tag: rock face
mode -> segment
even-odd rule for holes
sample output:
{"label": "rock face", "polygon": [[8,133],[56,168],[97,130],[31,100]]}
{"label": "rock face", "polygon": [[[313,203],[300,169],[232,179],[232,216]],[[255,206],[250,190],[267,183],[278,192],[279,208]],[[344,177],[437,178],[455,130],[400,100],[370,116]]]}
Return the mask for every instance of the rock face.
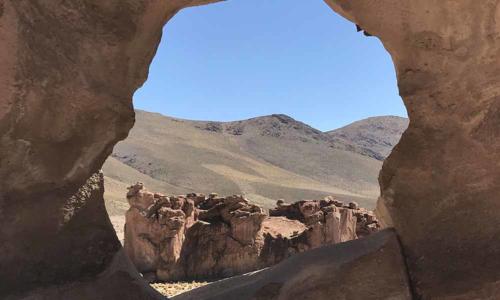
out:
{"label": "rock face", "polygon": [[227,299],[250,300],[277,300],[300,299],[328,300],[335,299],[369,299],[373,300],[388,299],[412,299],[409,288],[407,275],[400,247],[394,232],[390,230],[384,230],[365,238],[337,245],[330,245],[295,255],[279,264],[261,271],[216,282],[172,298],[176,300],[223,300]]}
{"label": "rock face", "polygon": [[[57,224],[49,224],[37,223],[39,228],[49,230],[51,225],[57,226],[58,230],[54,232],[45,232],[38,240],[34,240],[25,251],[33,256],[24,257],[24,264],[35,263],[39,265],[6,269],[0,268],[0,298],[9,300],[20,299],[73,299],[77,300],[96,299],[139,299],[143,297],[150,299],[162,299],[148,286],[142,283],[140,278],[130,261],[123,252],[110,223],[107,219],[102,197],[104,191],[103,174],[99,172],[91,176],[81,188],[61,204],[60,208],[51,212],[57,217]],[[56,280],[60,285],[44,287],[32,291],[29,289],[39,281],[47,285]],[[27,219],[19,220],[16,224],[28,224],[42,220],[43,214],[32,220]],[[95,281],[81,280],[80,276],[91,276],[97,273]],[[14,257],[23,253],[4,252],[4,258]],[[36,251],[42,243],[45,247],[45,251],[40,253]],[[34,207],[43,212],[43,208],[36,202]],[[99,288],[100,292],[96,296],[94,288]],[[21,278],[27,280],[18,282],[15,278]],[[75,264],[75,258],[79,263]]]}
{"label": "rock face", "polygon": [[[407,108],[410,120],[409,128],[385,163],[379,178],[382,194],[377,208],[383,222],[396,228],[404,247],[410,273],[417,296],[424,299],[445,298],[462,299],[483,298],[497,298],[500,290],[496,283],[500,281],[500,241],[496,238],[500,233],[500,221],[498,214],[500,207],[500,169],[498,163],[500,156],[500,79],[500,0],[482,0],[480,7],[474,0],[454,1],[367,1],[327,0],[332,8],[381,40],[391,55],[397,72],[399,91]],[[470,207],[474,207],[475,214],[470,212]]]}
{"label": "rock face", "polygon": [[76,283],[65,288],[84,289],[79,283],[85,280],[88,289],[92,289],[91,279],[96,279],[92,298],[125,299],[154,299],[149,291],[134,283],[135,278],[119,271],[112,286],[128,285],[125,297],[112,297],[113,291],[105,291],[106,285],[98,285],[97,278],[110,268],[113,261],[128,262],[115,259],[121,247],[109,222],[102,199],[102,188],[97,188],[95,175],[111,152],[114,144],[126,136],[134,121],[132,94],[146,80],[149,64],[160,40],[163,24],[182,7],[207,2],[188,0],[165,1],[161,0],[89,1],[26,1],[0,0],[0,63],[2,70],[0,77],[0,251],[0,298],[11,297],[38,288],[62,286],[67,283]]}
{"label": "rock face", "polygon": [[309,229],[309,245],[316,247],[327,244],[343,242],[355,239],[359,237],[363,237],[377,231],[379,227],[378,221],[373,212],[367,210],[359,207],[357,203],[351,202],[346,205],[330,196],[321,201],[309,200],[301,201],[291,204],[285,204],[278,202],[277,207],[269,212],[270,216],[283,216],[292,220],[297,220],[305,224]]}
{"label": "rock face", "polygon": [[[117,141],[125,137],[133,123],[132,94],[146,78],[148,66],[159,42],[163,24],[181,8],[209,2],[192,0],[123,0],[81,1],[1,0],[0,5],[0,100],[0,275],[0,298],[15,298],[23,291],[33,291],[51,286],[54,291],[64,286],[66,292],[91,291],[94,299],[113,298],[108,287],[127,287],[127,292],[120,299],[154,299],[152,295],[134,282],[135,277],[116,271],[113,285],[97,284],[101,275],[112,276],[111,264],[118,257],[120,247],[105,212],[100,192],[88,186]],[[407,108],[411,122],[399,144],[385,162],[379,179],[382,191],[377,212],[387,226],[394,226],[402,243],[416,297],[450,299],[496,298],[500,291],[500,221],[498,217],[500,188],[500,117],[499,85],[500,63],[500,0],[461,0],[388,0],[372,1],[350,0],[326,0],[332,9],[381,40],[393,59],[397,73],[399,90]],[[389,271],[394,257],[381,256],[377,271]],[[349,269],[353,278],[364,275],[361,269]],[[346,246],[358,252],[361,241]],[[315,269],[314,265],[303,265],[303,273]],[[328,291],[327,286],[318,286],[317,292]],[[67,299],[59,293],[49,299]],[[330,256],[331,264],[341,262]]]}
{"label": "rock face", "polygon": [[357,239],[357,232],[364,236],[378,230],[378,223],[372,213],[358,208],[355,203],[345,206],[340,202],[331,198],[319,201],[308,200],[291,204],[278,203],[278,207],[270,212],[271,216],[267,215],[262,208],[251,204],[242,196],[218,197],[214,193],[208,197],[198,194],[168,197],[160,194],[148,192],[141,183],[130,187],[127,196],[130,206],[126,214],[125,237],[125,250],[139,271],[151,280],[167,281],[201,279],[210,279],[234,276],[273,265],[295,253],[302,252],[322,246]]}

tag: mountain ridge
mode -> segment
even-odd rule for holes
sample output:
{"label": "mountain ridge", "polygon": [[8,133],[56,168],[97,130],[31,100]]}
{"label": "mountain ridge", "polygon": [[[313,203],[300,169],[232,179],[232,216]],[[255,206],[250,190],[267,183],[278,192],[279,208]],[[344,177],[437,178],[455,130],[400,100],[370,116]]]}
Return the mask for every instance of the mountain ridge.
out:
{"label": "mountain ridge", "polygon": [[332,194],[344,200],[355,200],[368,207],[373,207],[378,194],[377,176],[381,166],[381,161],[359,153],[367,150],[329,133],[323,132],[283,114],[276,114],[229,122],[197,121],[175,118],[137,110],[136,123],[128,138],[117,145],[103,169],[107,179],[107,199],[112,210],[122,212],[125,187],[141,180],[153,190],[167,194],[179,194],[191,192],[230,194],[243,194],[251,200],[266,207],[272,207],[277,199],[284,198],[288,201],[316,198]]}
{"label": "mountain ridge", "polygon": [[[338,149],[354,152],[380,160],[384,160],[388,155],[397,142],[408,125],[408,119],[400,116],[389,115],[370,117],[359,120],[333,130],[322,131],[285,114],[273,114],[254,117],[242,120],[230,121],[221,121],[191,120],[171,117],[158,113],[153,113],[166,118],[183,122],[190,122],[197,123],[197,128],[220,133],[225,133],[233,135],[242,135],[244,130],[245,124],[258,123],[265,123],[264,120],[276,120],[283,124],[289,124],[295,128],[293,129],[300,130],[307,135],[314,136],[312,138],[330,142],[332,146]],[[380,143],[382,147],[385,143],[386,149],[376,149],[379,151],[372,150],[373,145],[366,145],[374,134],[377,135],[385,135],[376,138]],[[263,128],[266,130],[261,135],[279,136],[281,134],[272,128]],[[362,128],[366,130],[363,132],[354,132],[361,136],[355,138],[351,133]],[[392,132],[383,134],[383,130],[392,130]],[[360,142],[362,140],[368,141],[364,143]],[[347,139],[346,134],[351,134]],[[387,138],[388,134],[392,136]]]}
{"label": "mountain ridge", "polygon": [[389,155],[393,148],[399,141],[401,136],[409,125],[409,119],[397,116],[378,116],[363,119],[352,123],[340,128],[326,132],[330,136],[335,139],[355,145],[359,149],[363,149],[361,152],[372,153],[371,157],[381,160],[385,159]]}

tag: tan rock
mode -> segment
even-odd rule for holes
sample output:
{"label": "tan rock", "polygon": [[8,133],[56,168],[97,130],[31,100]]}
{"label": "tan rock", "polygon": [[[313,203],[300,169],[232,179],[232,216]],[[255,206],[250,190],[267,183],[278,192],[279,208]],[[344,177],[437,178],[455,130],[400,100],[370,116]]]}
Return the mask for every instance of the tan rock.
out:
{"label": "tan rock", "polygon": [[290,238],[298,235],[306,230],[307,226],[299,221],[289,219],[285,217],[266,217],[262,224],[262,231],[276,238],[279,234],[283,237]]}
{"label": "tan rock", "polygon": [[124,249],[139,271],[145,274],[156,273],[159,268],[164,268],[158,275],[159,279],[178,276],[181,272],[175,268],[180,258],[187,228],[193,224],[195,220],[193,201],[182,196],[176,197],[169,197],[149,192],[140,183],[130,187],[127,196],[130,206],[126,214]]}
{"label": "tan rock", "polygon": [[279,264],[264,270],[216,282],[174,297],[173,300],[223,300],[227,299],[250,300],[277,300],[300,299],[328,300],[333,299],[412,299],[409,288],[404,259],[396,236],[392,230],[385,230],[366,238],[337,245],[330,245],[295,255]]}
{"label": "tan rock", "polygon": [[[477,298],[497,298],[500,290],[486,287],[500,281],[500,240],[493,238],[500,235],[498,218],[500,187],[500,170],[497,163],[500,159],[499,87],[500,61],[500,26],[500,4],[498,0],[478,2],[473,0],[457,1],[408,0],[394,1],[371,1],[327,0],[332,8],[381,40],[391,56],[397,73],[399,90],[409,114],[411,124],[385,163],[379,179],[382,194],[378,208],[382,223],[395,227],[406,250],[408,265],[417,296],[424,299],[447,298],[454,299],[462,294],[475,298],[471,292],[477,290]],[[471,206],[477,213],[471,214]],[[490,296],[484,296],[487,289]]]}
{"label": "tan rock", "polygon": [[333,244],[342,242],[342,235],[341,224],[342,216],[339,210],[336,206],[333,206],[326,210],[325,211],[325,229],[324,231],[328,234],[325,234],[325,239],[326,243],[333,243]]}
{"label": "tan rock", "polygon": [[356,202],[350,202],[348,205],[349,208],[352,209],[359,209],[359,204]]}
{"label": "tan rock", "polygon": [[[270,217],[258,206],[252,204],[240,195],[225,197],[212,196],[202,199],[200,195],[175,196],[169,197],[149,192],[140,184],[130,187],[127,196],[130,206],[126,215],[125,238],[125,249],[139,271],[151,278],[154,272],[157,279],[165,281],[221,278],[249,272],[275,264],[293,254],[326,245],[356,239],[356,230],[364,230],[365,236],[378,228],[367,229],[368,220],[357,227],[357,219],[368,214],[363,211],[337,207],[333,201],[302,201],[292,204],[280,204],[273,212],[274,216]],[[377,225],[376,220],[372,214],[372,225]]]}
{"label": "tan rock", "polygon": [[65,285],[65,293],[55,293],[45,299],[140,299],[155,299],[154,292],[144,290],[121,272],[107,276],[113,283],[97,282],[98,276],[108,269],[120,247],[106,213],[101,193],[91,192],[74,203],[70,199],[89,183],[110,154],[115,143],[126,137],[134,122],[132,95],[146,79],[149,66],[160,40],[163,24],[182,7],[207,2],[189,0],[161,1],[156,0],[118,1],[21,1],[1,0],[0,5],[0,74],[0,211],[0,299],[21,292],[75,282],[75,291],[82,280],[95,283],[86,285],[86,294],[81,289],[66,298],[72,285]]}
{"label": "tan rock", "polygon": [[[146,80],[148,67],[159,41],[164,23],[183,7],[208,3],[204,0],[96,1],[91,5],[85,1],[6,1],[0,2],[0,63],[2,70],[0,77],[0,233],[0,299],[17,293],[70,282],[79,286],[72,295],[93,295],[94,299],[116,297],[120,289],[110,291],[97,277],[110,267],[110,263],[121,247],[114,237],[93,177],[111,151],[114,144],[125,137],[133,124],[132,93]],[[373,1],[325,0],[332,8],[368,33],[379,38],[391,55],[397,73],[399,90],[407,107],[411,122],[400,143],[385,162],[380,178],[382,196],[378,206],[382,223],[395,226],[404,247],[413,284],[419,298],[494,298],[499,292],[500,246],[498,216],[500,187],[498,162],[500,156],[498,115],[500,110],[498,95],[500,11],[498,0],[439,1],[435,0],[389,0]],[[137,286],[128,284],[122,299],[155,298]],[[135,281],[115,273],[110,288]],[[68,299],[68,289],[65,293],[54,293],[49,299]],[[81,279],[96,283],[85,285],[87,294],[81,292]],[[477,214],[471,215],[471,206]]]}

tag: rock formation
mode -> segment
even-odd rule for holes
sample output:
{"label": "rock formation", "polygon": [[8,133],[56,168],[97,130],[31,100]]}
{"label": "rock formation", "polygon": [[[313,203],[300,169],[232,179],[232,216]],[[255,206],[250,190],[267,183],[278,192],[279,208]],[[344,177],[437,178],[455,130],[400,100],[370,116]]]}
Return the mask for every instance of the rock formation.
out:
{"label": "rock formation", "polygon": [[209,197],[199,194],[191,194],[183,196],[166,196],[156,193],[148,192],[141,183],[130,187],[127,196],[130,207],[126,214],[125,237],[125,250],[138,269],[148,280],[172,281],[177,280],[210,279],[234,276],[273,265],[293,254],[316,248],[325,245],[338,243],[356,239],[358,231],[362,236],[377,231],[378,223],[372,213],[360,208],[354,203],[345,206],[340,202],[330,197],[320,201],[308,200],[286,205],[280,200],[276,209],[270,210],[270,217],[258,206],[250,204],[244,197],[236,195],[222,198],[213,193]]}
{"label": "rock formation", "polygon": [[308,200],[296,202],[292,204],[285,204],[279,200],[277,207],[269,212],[270,216],[283,216],[292,220],[297,220],[309,227],[310,234],[316,238],[309,238],[309,244],[314,247],[326,244],[343,242],[355,239],[359,237],[363,237],[378,230],[379,226],[378,221],[373,212],[360,208],[356,202],[351,202],[347,205],[330,196],[322,200]]}
{"label": "rock formation", "polygon": [[249,300],[274,300],[309,299],[320,300],[343,299],[366,299],[373,300],[390,299],[407,300],[412,299],[408,284],[408,279],[404,262],[400,254],[401,250],[395,233],[391,230],[383,230],[366,238],[335,245],[329,245],[295,255],[279,264],[264,270],[219,281],[174,297],[173,300],[224,300],[228,299]]}
{"label": "rock formation", "polygon": [[[146,80],[148,67],[160,39],[163,25],[181,8],[211,2],[202,0],[45,1],[1,0],[0,5],[0,153],[0,299],[90,299],[146,299],[155,299],[155,295],[136,280],[137,276],[123,257],[104,209],[101,192],[96,188],[94,177],[117,141],[124,138],[133,123],[132,94]],[[385,278],[393,278],[393,266],[404,269],[401,258],[403,253],[415,296],[424,299],[454,299],[495,298],[500,292],[500,222],[498,217],[500,188],[500,125],[498,116],[500,112],[500,0],[442,0],[387,0],[373,1],[351,0],[326,0],[332,9],[381,40],[395,64],[399,89],[410,116],[410,125],[396,148],[385,162],[379,180],[382,192],[377,213],[382,223],[395,228],[404,250],[398,253],[397,238],[392,238],[391,256],[376,252],[389,239],[379,234],[370,236],[372,256],[335,257],[341,247],[347,253],[361,253],[365,245],[361,239],[332,250],[321,263],[327,272],[329,266],[341,266],[347,261],[352,263],[341,270],[347,272],[351,281],[335,281],[340,290],[352,290],[362,278],[367,287],[373,288]],[[257,299],[271,299],[283,293],[298,297],[311,287],[285,276],[280,278],[284,288],[277,292],[271,288]],[[285,270],[296,271],[290,264],[301,265],[303,274],[317,269],[317,265],[303,256],[296,256],[295,260],[285,264]],[[326,275],[314,291],[328,293],[335,280]],[[366,258],[372,263],[368,275],[358,266]],[[238,291],[233,288],[217,291],[227,299]]]}

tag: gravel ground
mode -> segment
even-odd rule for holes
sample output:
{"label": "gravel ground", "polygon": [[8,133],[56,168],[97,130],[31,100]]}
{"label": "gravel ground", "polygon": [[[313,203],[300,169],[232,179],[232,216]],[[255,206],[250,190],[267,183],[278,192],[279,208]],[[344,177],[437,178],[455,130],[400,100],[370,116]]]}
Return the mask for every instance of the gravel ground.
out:
{"label": "gravel ground", "polygon": [[151,286],[164,295],[170,297],[177,295],[208,284],[208,282],[196,282],[192,281],[194,282],[184,282],[162,283],[155,283],[151,284]]}

